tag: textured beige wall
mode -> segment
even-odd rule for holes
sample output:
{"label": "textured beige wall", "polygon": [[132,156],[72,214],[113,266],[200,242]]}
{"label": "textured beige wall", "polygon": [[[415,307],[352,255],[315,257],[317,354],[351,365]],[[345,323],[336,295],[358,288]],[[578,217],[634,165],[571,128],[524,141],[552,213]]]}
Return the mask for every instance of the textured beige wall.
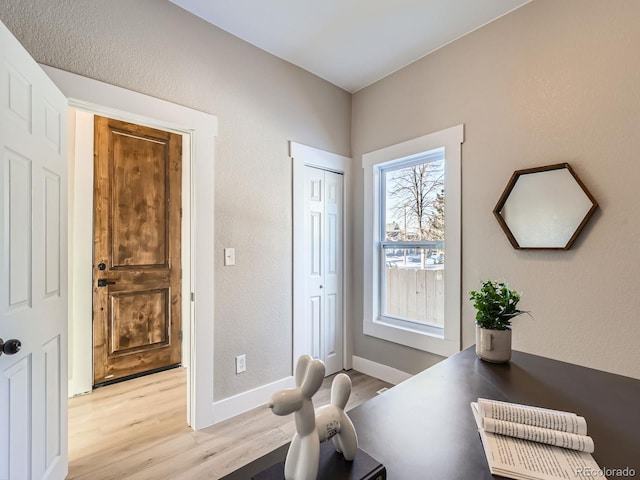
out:
{"label": "textured beige wall", "polygon": [[[474,342],[473,311],[465,294],[487,276],[507,280],[524,294],[522,306],[533,311],[536,320],[520,317],[515,324],[514,346],[518,349],[640,378],[640,354],[635,344],[640,337],[638,253],[640,195],[636,187],[640,164],[635,160],[640,150],[640,57],[635,53],[640,43],[640,3],[635,0],[537,0],[354,95],[352,125],[349,94],[194,17],[165,1],[143,0],[132,1],[0,0],[0,18],[39,62],[211,113],[219,118],[216,165],[216,245],[216,291],[215,396],[217,400],[290,375],[291,335],[291,172],[287,149],[288,139],[349,156],[350,143],[355,163],[353,188],[354,220],[354,354],[409,372],[417,372],[439,358],[362,335],[362,258],[359,247],[362,241],[362,176],[359,166],[362,153],[460,123],[467,127],[463,152],[463,345]],[[570,162],[602,206],[570,252],[530,252],[513,250],[490,212],[514,169],[566,161]],[[233,375],[233,356],[247,353],[248,373]],[[237,266],[222,267],[223,247],[236,247]]]}
{"label": "textured beige wall", "polygon": [[[292,246],[292,212],[291,163],[288,153],[288,140],[294,141],[348,156],[350,152],[351,96],[346,92],[290,64],[264,52],[206,23],[164,0],[93,0],[78,2],[67,0],[0,0],[0,18],[39,62],[217,115],[219,123],[215,171],[215,211],[210,214],[215,220],[215,280],[215,292],[199,292],[200,296],[215,293],[215,400],[221,399],[291,375],[292,327]],[[223,247],[236,248],[236,267],[223,267]],[[247,373],[235,376],[234,355],[247,354]],[[205,212],[199,212],[200,221],[204,221]]]}
{"label": "textured beige wall", "polygon": [[[353,95],[352,151],[355,162],[366,152],[464,122],[466,140],[463,146],[463,347],[474,343],[474,311],[466,294],[486,277],[508,280],[512,287],[523,292],[522,307],[532,311],[534,320],[522,316],[514,321],[514,349],[640,378],[640,270],[640,188],[640,54],[639,2],[631,0],[537,0]],[[491,213],[513,170],[568,161],[602,206],[570,251],[518,251],[513,249]],[[434,357],[363,335],[360,320],[355,322],[354,354],[413,373],[434,361]],[[355,275],[354,319],[362,319],[362,277]],[[357,212],[362,208],[362,170],[354,169],[354,205]],[[362,220],[354,225],[354,244],[362,242]],[[355,272],[361,272],[362,258],[354,249]]]}

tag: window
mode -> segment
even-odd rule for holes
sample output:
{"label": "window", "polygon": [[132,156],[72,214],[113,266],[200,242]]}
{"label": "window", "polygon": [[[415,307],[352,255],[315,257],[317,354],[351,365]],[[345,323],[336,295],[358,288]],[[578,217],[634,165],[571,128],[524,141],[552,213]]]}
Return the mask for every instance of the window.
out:
{"label": "window", "polygon": [[388,322],[441,335],[444,324],[444,264],[445,244],[444,240],[445,216],[445,166],[444,147],[408,159],[400,159],[380,168],[380,204],[378,210],[380,230],[377,241],[377,250],[383,255],[379,264],[380,290],[380,313]]}
{"label": "window", "polygon": [[463,125],[451,128],[363,155],[365,191],[364,333],[398,343],[442,355],[450,355],[460,350],[460,268],[461,144],[463,140]]}

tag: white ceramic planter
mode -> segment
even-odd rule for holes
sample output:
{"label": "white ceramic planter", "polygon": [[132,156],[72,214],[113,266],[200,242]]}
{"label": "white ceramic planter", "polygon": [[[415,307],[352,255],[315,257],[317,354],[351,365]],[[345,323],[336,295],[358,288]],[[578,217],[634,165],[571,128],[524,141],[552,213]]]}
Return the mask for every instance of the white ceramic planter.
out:
{"label": "white ceramic planter", "polygon": [[476,325],[476,355],[483,360],[495,363],[504,363],[509,361],[511,357],[512,334],[512,330],[494,330],[481,328]]}

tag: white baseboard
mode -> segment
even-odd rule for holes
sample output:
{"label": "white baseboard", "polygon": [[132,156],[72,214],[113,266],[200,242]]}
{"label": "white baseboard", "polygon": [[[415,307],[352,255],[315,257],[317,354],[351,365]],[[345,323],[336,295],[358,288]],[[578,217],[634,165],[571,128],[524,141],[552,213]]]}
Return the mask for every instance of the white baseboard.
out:
{"label": "white baseboard", "polygon": [[[215,424],[252,409],[266,404],[271,395],[277,391],[295,386],[295,381],[293,375],[276,381],[213,403],[213,423]],[[365,374],[395,385],[407,379],[412,377],[412,375],[397,369],[356,356],[352,356],[353,369]]]}
{"label": "white baseboard", "polygon": [[353,369],[365,374],[395,385],[413,376],[406,372],[360,357],[354,355],[352,358],[353,360]]}
{"label": "white baseboard", "polygon": [[277,391],[288,388],[293,388],[295,384],[294,376],[290,376],[282,379],[233,396],[213,403],[213,423],[216,424],[234,416],[260,406],[265,405],[270,397]]}

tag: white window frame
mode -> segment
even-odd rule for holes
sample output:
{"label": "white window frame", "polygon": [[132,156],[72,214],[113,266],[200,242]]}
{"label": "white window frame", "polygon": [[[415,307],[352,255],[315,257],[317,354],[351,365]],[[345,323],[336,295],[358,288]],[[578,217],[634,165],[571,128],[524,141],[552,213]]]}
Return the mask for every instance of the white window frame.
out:
{"label": "white window frame", "polygon": [[[363,270],[364,280],[363,330],[364,334],[440,355],[449,356],[460,351],[461,337],[461,161],[461,145],[464,140],[464,124],[452,127],[362,155],[362,164],[364,171],[364,258]],[[380,211],[381,169],[442,147],[445,149],[445,308],[444,331],[411,326],[408,322],[396,322],[381,315],[380,303],[383,258],[380,245],[381,219]]]}

